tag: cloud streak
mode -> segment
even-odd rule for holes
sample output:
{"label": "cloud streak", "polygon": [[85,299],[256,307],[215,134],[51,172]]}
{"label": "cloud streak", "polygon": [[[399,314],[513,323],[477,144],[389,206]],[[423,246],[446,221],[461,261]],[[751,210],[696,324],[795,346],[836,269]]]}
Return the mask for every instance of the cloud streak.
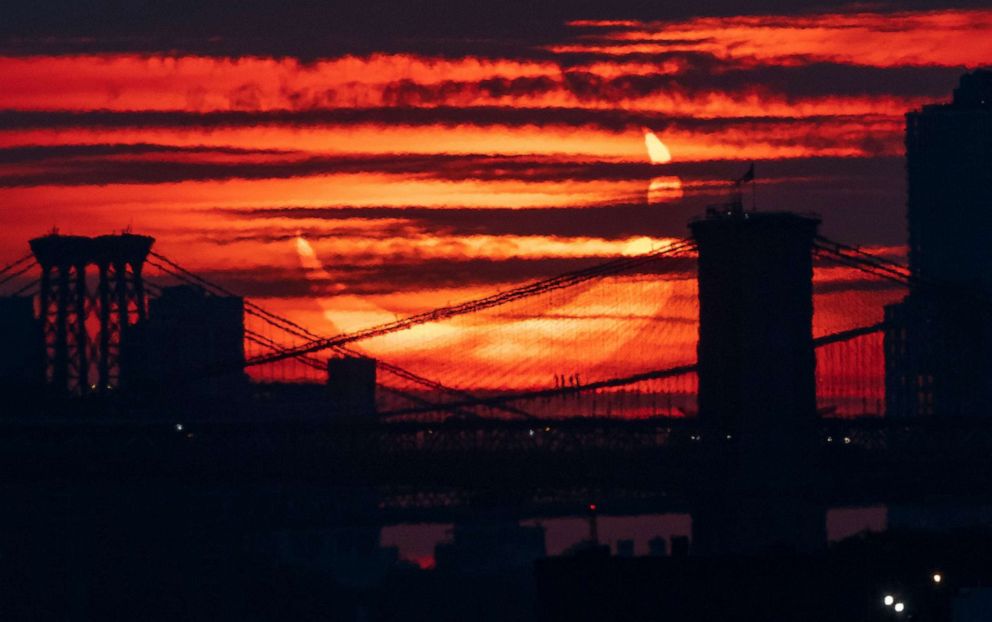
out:
{"label": "cloud streak", "polygon": [[[315,291],[357,313],[347,296],[375,297],[375,307],[403,316],[639,250],[686,233],[686,221],[725,197],[728,183],[755,161],[757,209],[820,212],[826,235],[849,242],[897,248],[904,242],[903,124],[905,111],[948,95],[960,71],[992,58],[992,11],[988,7],[944,9],[924,0],[910,0],[901,7],[777,13],[775,0],[754,0],[744,15],[722,0],[703,18],[688,6],[668,7],[663,19],[647,16],[634,0],[606,8],[599,3],[460,3],[460,16],[438,21],[424,3],[391,3],[387,15],[368,21],[380,0],[351,4],[333,17],[295,7],[254,12],[232,25],[214,0],[199,2],[181,22],[149,5],[147,16],[121,4],[121,19],[95,20],[94,14],[55,0],[56,9],[37,16],[25,4],[9,11],[0,27],[0,248],[13,249],[56,224],[67,232],[93,234],[130,227],[157,236],[159,250],[237,291],[269,301],[275,309],[319,330],[326,317],[313,299]],[[643,274],[591,286],[560,300],[540,301],[425,332],[462,353],[457,371],[425,339],[375,343],[371,353],[422,366],[421,371],[484,376],[494,360],[522,386],[544,374],[529,357],[543,347],[572,364],[576,347],[562,348],[560,334],[596,352],[573,365],[592,374],[659,357],[692,359],[694,305],[692,264],[680,259]],[[848,327],[851,308],[874,312],[899,292],[849,273],[817,267],[817,331]],[[292,248],[299,233],[312,242],[327,276],[308,283]],[[671,153],[650,163],[643,138],[645,129],[657,135]]]}

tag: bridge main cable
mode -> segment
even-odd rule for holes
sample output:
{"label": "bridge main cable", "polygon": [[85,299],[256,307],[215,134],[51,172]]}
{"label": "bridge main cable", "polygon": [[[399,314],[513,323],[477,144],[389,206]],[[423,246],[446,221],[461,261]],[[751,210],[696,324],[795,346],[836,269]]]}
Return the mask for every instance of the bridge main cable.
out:
{"label": "bridge main cable", "polygon": [[15,268],[21,264],[34,258],[33,253],[29,253],[0,268],[0,275],[6,274],[6,273]]}
{"label": "bridge main cable", "polygon": [[[211,292],[228,296],[241,297],[222,286],[201,277],[158,253],[150,252],[154,259],[146,261],[149,265],[177,278],[182,282],[204,286]],[[243,299],[246,312],[279,329],[295,336],[310,340],[326,339],[302,325],[282,316],[273,313],[247,299]],[[466,399],[471,399],[476,396],[471,392],[449,386],[378,358],[377,366],[398,377],[440,392]],[[311,368],[327,371],[325,364],[306,353],[289,353],[290,347],[280,344],[257,333],[246,329],[246,336],[250,341],[279,353],[286,353],[288,358],[292,357]],[[386,390],[421,404],[433,406],[436,411],[450,410],[462,416],[469,417],[474,413],[456,409],[448,409],[444,403],[435,403],[399,389],[382,384]],[[511,405],[502,405],[495,408],[525,418],[535,418],[532,414]],[[333,346],[330,350],[345,356],[364,356],[362,352],[346,346]],[[160,261],[168,265],[163,265],[154,260]]]}
{"label": "bridge main cable", "polygon": [[913,273],[908,266],[869,253],[859,248],[839,243],[818,235],[813,247],[820,256],[840,264],[851,267],[873,276],[894,282],[905,287],[937,293],[947,293],[958,296],[962,296],[992,311],[992,298],[984,291],[957,283],[947,282]]}
{"label": "bridge main cable", "polygon": [[663,257],[694,249],[695,243],[691,240],[681,239],[665,247],[640,255],[618,259],[580,270],[537,281],[503,292],[451,306],[442,307],[395,321],[354,332],[317,340],[290,349],[283,353],[258,356],[248,360],[245,365],[250,366],[274,362],[301,354],[307,354],[408,329],[420,324],[443,320],[492,308],[549,291],[573,286],[593,279],[618,273],[646,264]]}
{"label": "bridge main cable", "polygon": [[[445,404],[446,407],[494,406],[515,401],[554,397],[584,393],[601,389],[614,388],[651,380],[664,379],[698,372],[698,364],[693,363],[596,381],[553,388],[507,393]],[[883,322],[828,334],[813,339],[813,346],[817,348],[854,339],[866,335],[883,331],[887,325]],[[425,413],[429,410],[418,408],[410,408],[379,413],[381,418]]]}
{"label": "bridge main cable", "polygon": [[[12,280],[25,274],[31,270],[37,265],[33,258],[30,262],[0,279],[0,286],[4,285]],[[5,267],[6,272],[11,270],[25,262],[21,260]]]}
{"label": "bridge main cable", "polygon": [[[461,402],[446,403],[446,407],[495,406],[506,402],[578,394],[601,389],[619,387],[649,380],[663,379],[697,372],[697,365],[693,363],[664,369],[649,371],[622,377],[560,387],[502,394],[493,396],[481,397]],[[427,411],[423,409],[403,409],[379,413],[380,417],[388,417],[404,415],[420,414]]]}
{"label": "bridge main cable", "polygon": [[[448,409],[445,404],[433,402],[420,396],[379,382],[379,387],[386,391],[418,404],[431,412],[449,411],[464,418],[476,418],[475,413],[455,408]],[[245,329],[246,339],[258,345],[277,351],[283,350],[285,346],[271,339],[252,330]],[[326,366],[318,359],[304,355],[297,358],[303,364],[320,371],[326,371]]]}
{"label": "bridge main cable", "polygon": [[814,243],[814,248],[820,256],[880,278],[892,281],[905,286],[910,286],[918,282],[918,278],[911,273],[908,267],[872,254],[855,247],[833,241],[818,235]]}

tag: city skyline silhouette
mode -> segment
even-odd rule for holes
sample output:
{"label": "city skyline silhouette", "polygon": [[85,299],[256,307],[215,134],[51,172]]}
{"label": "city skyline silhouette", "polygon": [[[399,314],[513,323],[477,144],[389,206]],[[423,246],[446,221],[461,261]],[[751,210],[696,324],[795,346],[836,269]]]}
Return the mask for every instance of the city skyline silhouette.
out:
{"label": "city skyline silhouette", "polygon": [[335,21],[312,5],[269,6],[265,0],[246,8],[239,23],[212,1],[192,7],[54,7],[50,14],[19,6],[0,35],[0,200],[5,201],[0,239],[0,448],[7,512],[0,522],[0,613],[9,619],[682,620],[973,620],[992,614],[992,461],[992,305],[984,231],[992,206],[992,69],[992,13],[980,5],[824,5],[815,10],[720,3],[708,11],[550,2],[529,15],[520,6],[343,6]]}

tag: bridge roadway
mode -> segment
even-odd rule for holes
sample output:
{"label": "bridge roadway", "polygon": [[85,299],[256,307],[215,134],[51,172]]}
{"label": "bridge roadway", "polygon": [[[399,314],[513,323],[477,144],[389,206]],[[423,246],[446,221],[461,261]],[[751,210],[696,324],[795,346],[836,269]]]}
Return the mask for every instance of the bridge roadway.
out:
{"label": "bridge roadway", "polygon": [[[591,501],[612,515],[690,511],[694,499],[721,493],[719,473],[733,472],[741,455],[740,439],[706,439],[694,418],[658,418],[631,420],[581,418],[562,420],[451,420],[441,423],[405,422],[200,422],[112,420],[9,420],[0,424],[0,466],[5,474],[2,493],[25,504],[63,503],[67,495],[140,496],[205,500],[251,512],[292,499],[304,521],[315,519],[345,490],[372,500],[381,523],[454,520],[495,509],[521,518],[581,514]],[[802,495],[826,507],[921,501],[937,496],[983,497],[992,481],[992,418],[898,420],[874,418],[821,420],[816,448],[809,457],[817,466]],[[764,482],[743,482],[759,491]],[[38,497],[42,489],[53,498]]]}

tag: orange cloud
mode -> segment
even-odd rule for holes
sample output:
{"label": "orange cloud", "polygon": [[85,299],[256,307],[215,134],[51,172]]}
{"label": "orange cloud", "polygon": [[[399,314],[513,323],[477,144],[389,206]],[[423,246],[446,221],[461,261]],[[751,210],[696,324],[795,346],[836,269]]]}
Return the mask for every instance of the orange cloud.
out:
{"label": "orange cloud", "polygon": [[[147,111],[189,112],[181,121],[168,123],[46,124],[0,129],[0,147],[10,150],[0,162],[0,177],[49,179],[0,188],[3,217],[0,246],[12,250],[56,224],[68,233],[96,234],[129,227],[158,236],[158,249],[195,269],[234,279],[271,278],[261,303],[321,333],[372,323],[383,316],[412,314],[517,284],[520,278],[503,274],[482,283],[419,281],[404,289],[382,285],[371,301],[359,301],[342,280],[360,281],[372,267],[419,269],[430,262],[506,264],[550,260],[577,262],[640,252],[666,240],[652,222],[636,235],[609,236],[594,229],[570,235],[494,234],[469,228],[451,231],[396,217],[371,219],[317,215],[239,218],[240,209],[290,206],[302,210],[331,205],[356,208],[415,206],[426,210],[539,207],[567,211],[608,203],[647,203],[659,218],[695,191],[720,192],[712,178],[678,178],[662,169],[598,179],[595,174],[552,177],[512,175],[498,161],[473,164],[446,178],[435,161],[399,174],[384,164],[392,156],[530,156],[582,168],[647,162],[640,124],[651,124],[677,165],[721,160],[897,156],[902,153],[902,114],[931,99],[912,90],[797,93],[759,81],[721,84],[721,75],[770,67],[805,67],[813,62],[880,67],[976,65],[992,57],[992,11],[952,11],[709,18],[670,22],[573,22],[576,36],[550,47],[552,54],[521,51],[521,58],[438,58],[413,54],[372,54],[302,63],[291,59],[116,54],[0,57],[0,110],[88,112],[109,115]],[[561,374],[591,380],[686,363],[694,358],[697,312],[693,280],[629,275],[363,344],[369,353],[457,386],[495,390],[551,386]],[[875,286],[848,269],[818,267],[815,331],[818,336],[875,321],[900,291]],[[230,176],[200,179],[68,181],[68,174],[114,163],[232,165]],[[820,382],[850,413],[878,395],[879,359],[870,353],[863,368],[841,365],[826,351],[819,366]],[[272,173],[272,177],[239,178],[237,167],[295,163],[315,155],[379,157],[367,169]],[[312,109],[362,111],[364,120],[305,121],[244,117],[212,125],[196,120],[210,111],[307,111]],[[292,245],[298,229],[313,233],[314,262],[327,261],[326,275],[309,284]],[[91,156],[41,151],[41,147],[146,145],[157,148]],[[693,392],[692,378],[639,385],[644,392]],[[591,111],[636,112],[649,120],[583,121]],[[404,115],[409,109],[462,111],[447,121]],[[651,414],[653,407],[630,402],[627,414]],[[517,112],[516,123],[499,119],[499,111]],[[392,110],[391,122],[374,116],[381,109]],[[484,108],[490,113],[484,122],[472,118]]]}
{"label": "orange cloud", "polygon": [[[646,162],[643,139],[637,127],[625,132],[615,132],[592,127],[558,126],[411,126],[361,125],[327,125],[314,127],[268,126],[205,128],[43,129],[0,131],[0,148],[35,145],[147,143],[189,147],[201,146],[291,150],[327,154],[362,153],[536,155],[586,157],[601,160]],[[901,122],[897,119],[845,118],[764,124],[745,122],[695,130],[673,127],[658,134],[677,161],[736,159],[744,149],[748,158],[761,159],[825,156],[865,156],[901,153]]]}
{"label": "orange cloud", "polygon": [[912,65],[978,66],[992,58],[992,11],[950,9],[938,11],[880,13],[864,12],[784,16],[741,16],[690,19],[682,22],[622,23],[573,22],[574,25],[620,27],[595,38],[598,43],[550,46],[554,52],[593,52],[603,54],[663,53],[674,49],[711,53],[723,59],[750,60],[767,63],[825,61],[886,67]]}

